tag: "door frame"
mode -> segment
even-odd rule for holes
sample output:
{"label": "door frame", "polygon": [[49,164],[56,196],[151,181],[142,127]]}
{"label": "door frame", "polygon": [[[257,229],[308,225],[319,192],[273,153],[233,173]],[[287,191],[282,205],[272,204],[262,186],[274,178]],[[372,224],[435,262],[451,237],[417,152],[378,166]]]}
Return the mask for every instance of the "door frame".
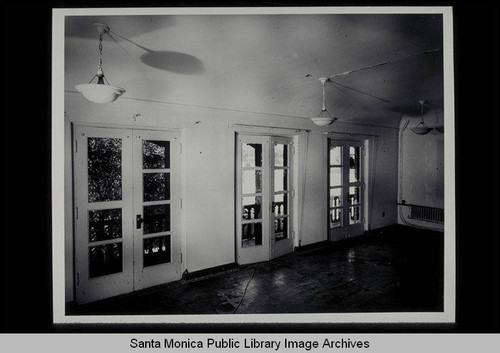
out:
{"label": "door frame", "polygon": [[[178,181],[180,201],[179,218],[180,252],[180,277],[187,267],[186,264],[186,225],[187,223],[185,199],[186,201],[186,155],[182,149],[186,144],[186,128],[174,128],[143,125],[119,124],[115,124],[92,122],[70,122],[70,123],[71,149],[71,168],[72,190],[71,196],[72,226],[72,244],[67,244],[64,246],[72,245],[72,254],[73,272],[72,270],[73,294],[74,300],[77,301],[77,296],[78,268],[76,251],[77,233],[77,194],[76,185],[77,177],[75,170],[77,148],[76,135],[76,130],[81,127],[86,128],[99,128],[123,130],[135,130],[139,131],[144,130],[158,132],[178,133],[180,155],[178,159],[180,169],[178,173],[179,183]],[[134,138],[131,134],[131,140]]]}
{"label": "door frame", "polygon": [[[363,233],[354,235],[348,234],[348,229],[344,226],[345,230],[340,238],[332,240],[330,224],[330,145],[330,141],[338,142],[342,146],[352,143],[361,147],[361,162],[360,160],[361,178],[360,183],[361,189],[360,193],[362,210],[361,217],[361,226],[363,232],[369,229],[369,209],[368,211],[369,203],[368,201],[369,197],[368,188],[372,186],[369,183],[369,176],[370,172],[369,167],[369,156],[368,151],[370,147],[370,140],[363,136],[357,136],[352,134],[346,135],[340,134],[337,136],[327,136],[327,161],[326,165],[327,183],[327,205],[326,209],[327,219],[326,225],[327,233],[327,240],[333,242],[344,239],[361,235]],[[348,209],[349,207],[347,204],[342,207]],[[344,202],[347,198],[343,196],[343,200]],[[344,190],[344,182],[342,187]]]}
{"label": "door frame", "polygon": [[[291,139],[295,152],[291,156],[292,163],[291,174],[292,186],[289,194],[293,193],[292,202],[290,202],[290,208],[294,212],[291,218],[290,227],[290,234],[292,238],[292,248],[300,246],[300,235],[295,231],[301,227],[297,223],[300,218],[299,212],[304,212],[298,205],[299,195],[299,179],[298,175],[299,161],[299,151],[298,147],[301,136],[300,132],[309,132],[309,130],[282,128],[264,127],[260,126],[235,124],[228,127],[234,127],[230,131],[233,143],[234,178],[234,187],[233,191],[234,203],[234,261],[238,264],[238,242],[240,230],[237,228],[241,226],[241,208],[242,206],[240,198],[241,190],[240,176],[238,176],[241,160],[238,154],[239,149],[238,144],[238,140],[240,136],[262,137],[267,138],[271,141],[271,137]],[[269,242],[269,255],[264,261],[271,261],[271,242]],[[269,222],[269,234],[271,234],[271,222]],[[268,186],[271,187],[270,181]]]}

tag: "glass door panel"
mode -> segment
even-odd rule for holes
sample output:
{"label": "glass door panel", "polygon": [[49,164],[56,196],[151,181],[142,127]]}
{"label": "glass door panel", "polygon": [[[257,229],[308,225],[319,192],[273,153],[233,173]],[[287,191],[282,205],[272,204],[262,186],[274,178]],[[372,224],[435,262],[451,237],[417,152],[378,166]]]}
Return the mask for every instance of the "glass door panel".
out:
{"label": "glass door panel", "polygon": [[265,167],[268,163],[269,144],[267,138],[259,136],[238,136],[236,168],[237,182],[237,190],[236,195],[238,207],[237,210],[237,238],[236,236],[237,262],[243,264],[267,260],[269,256],[269,250],[268,243],[269,235],[266,230],[266,226],[269,222],[269,213],[268,209],[269,199],[268,195],[269,185],[268,177],[269,172]]}
{"label": "glass door panel", "polygon": [[330,144],[329,153],[329,225],[330,229],[342,228],[343,224],[343,207],[344,203],[343,196],[343,172],[344,168],[343,153],[344,147],[341,145]]}
{"label": "glass door panel", "polygon": [[293,146],[292,138],[271,137],[271,142],[273,147],[271,150],[271,167],[273,178],[271,181],[272,194],[271,215],[271,259],[293,251],[293,239],[291,235],[291,227],[290,225],[292,205],[291,200],[292,171],[291,166],[291,153]]}
{"label": "glass door panel", "polygon": [[178,135],[170,132],[141,130],[135,130],[134,135],[134,169],[136,184],[134,190],[135,228],[134,226],[135,240],[134,246],[135,250],[135,290],[171,281],[180,278],[180,236],[176,220],[178,220],[179,205],[172,200],[179,200],[178,188],[171,187],[173,183],[178,182],[179,167]]}
{"label": "glass door panel", "polygon": [[256,143],[242,143],[242,161],[241,170],[242,189],[241,194],[243,209],[243,216],[242,233],[241,248],[253,247],[262,245],[262,172],[262,155],[263,145]]}
{"label": "glass door panel", "polygon": [[75,253],[76,299],[77,303],[84,303],[127,292],[133,290],[133,236],[130,221],[132,217],[132,189],[131,160],[132,142],[129,134],[122,130],[77,126],[74,131],[74,143],[75,217]]}
{"label": "glass door panel", "polygon": [[346,227],[346,236],[348,237],[362,234],[364,230],[363,221],[363,206],[362,202],[363,194],[362,167],[362,142],[348,141],[347,140],[346,145],[349,151],[349,182],[346,188],[348,187],[348,203],[349,207],[348,220],[348,227]]}

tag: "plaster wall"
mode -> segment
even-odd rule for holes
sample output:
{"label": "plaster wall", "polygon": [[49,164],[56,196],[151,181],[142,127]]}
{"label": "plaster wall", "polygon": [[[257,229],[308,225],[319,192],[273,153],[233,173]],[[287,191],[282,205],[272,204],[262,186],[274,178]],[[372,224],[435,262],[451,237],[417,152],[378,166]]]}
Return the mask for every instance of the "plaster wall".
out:
{"label": "plaster wall", "polygon": [[[378,141],[375,147],[373,166],[369,171],[373,177],[369,187],[374,199],[367,201],[371,206],[368,213],[369,228],[378,228],[397,223],[398,127],[382,127],[358,125],[339,121],[326,128],[319,128],[308,119],[226,110],[160,103],[122,98],[111,104],[101,105],[90,103],[74,92],[65,92],[65,182],[64,189],[65,211],[65,288],[67,301],[73,301],[74,252],[73,247],[71,123],[107,124],[131,127],[136,126],[158,128],[180,129],[182,138],[183,162],[183,239],[184,267],[190,272],[235,262],[234,197],[235,124],[246,124],[310,130],[305,157],[299,149],[297,174],[305,173],[304,191],[296,214],[303,212],[301,230],[296,242],[306,245],[326,240],[328,235],[327,184],[327,137],[323,131],[334,131],[339,133],[376,135]],[[279,130],[267,129],[268,134],[273,135]],[[133,114],[141,114],[134,122]],[[265,111],[265,107],[259,107],[258,111]],[[298,139],[300,145],[304,140]]]}
{"label": "plaster wall", "polygon": [[[438,208],[444,208],[444,134],[434,129],[429,133],[425,135],[418,135],[412,132],[411,128],[415,127],[420,121],[420,117],[403,116],[401,123],[402,129],[400,143],[399,201],[403,200],[408,204],[420,205]],[[404,219],[399,218],[399,223],[403,224],[407,221],[414,225],[428,227],[442,230],[444,226],[439,224],[413,220],[408,220],[409,207],[403,206],[399,206],[401,215]],[[442,115],[438,115],[434,112],[424,115],[427,127],[443,126],[442,119]]]}

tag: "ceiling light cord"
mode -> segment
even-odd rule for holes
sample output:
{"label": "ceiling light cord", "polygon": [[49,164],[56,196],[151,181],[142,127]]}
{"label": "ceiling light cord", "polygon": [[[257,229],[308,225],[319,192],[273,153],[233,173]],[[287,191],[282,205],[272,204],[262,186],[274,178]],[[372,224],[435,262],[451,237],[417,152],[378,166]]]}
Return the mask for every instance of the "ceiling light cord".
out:
{"label": "ceiling light cord", "polygon": [[322,111],[326,111],[325,100],[325,82],[327,81],[322,81]]}
{"label": "ceiling light cord", "polygon": [[421,121],[423,125],[424,123],[424,105],[425,101],[420,101],[421,107]]}
{"label": "ceiling light cord", "polygon": [[99,60],[98,69],[97,73],[101,75],[103,75],[102,64],[102,51],[103,47],[102,43],[103,37],[101,33],[99,36]]}
{"label": "ceiling light cord", "polygon": [[97,81],[98,84],[102,84],[107,83],[105,84],[110,85],[104,74],[102,67],[103,47],[102,42],[103,38],[103,34],[99,34],[99,47],[98,45],[99,53],[99,57],[97,71],[96,73],[89,82],[89,85],[97,76],[98,82]]}

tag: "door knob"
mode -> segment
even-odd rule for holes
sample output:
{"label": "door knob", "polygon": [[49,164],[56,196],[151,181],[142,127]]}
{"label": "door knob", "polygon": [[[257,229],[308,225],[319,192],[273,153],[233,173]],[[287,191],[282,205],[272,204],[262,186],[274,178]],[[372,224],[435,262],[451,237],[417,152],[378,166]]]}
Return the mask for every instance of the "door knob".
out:
{"label": "door knob", "polygon": [[136,228],[139,229],[140,229],[142,224],[144,221],[144,219],[140,216],[142,215],[137,215],[136,218]]}

